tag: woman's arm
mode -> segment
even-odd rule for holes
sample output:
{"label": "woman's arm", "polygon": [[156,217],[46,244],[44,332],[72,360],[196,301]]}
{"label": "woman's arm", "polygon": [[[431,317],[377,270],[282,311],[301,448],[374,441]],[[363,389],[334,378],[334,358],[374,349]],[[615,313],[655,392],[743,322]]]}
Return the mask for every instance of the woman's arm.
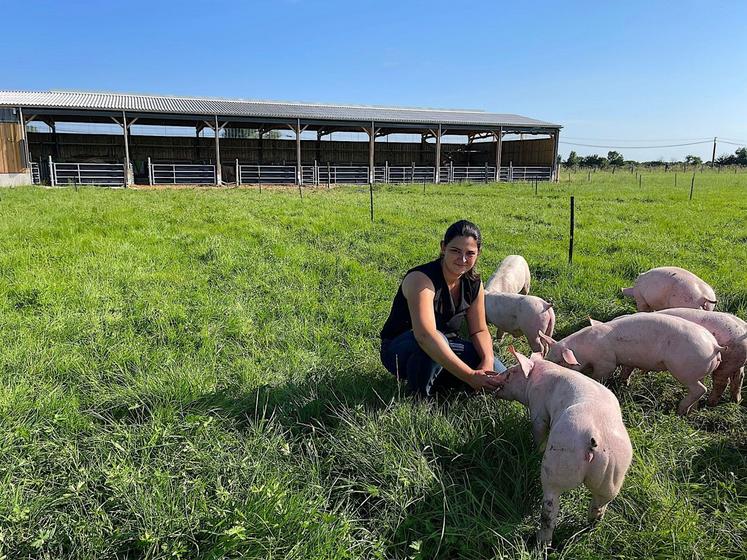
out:
{"label": "woman's arm", "polygon": [[492,342],[492,337],[488,329],[485,313],[485,309],[484,290],[481,284],[477,296],[470,306],[467,311],[466,317],[471,340],[476,350],[482,359],[478,369],[491,370],[494,368],[494,354]]}
{"label": "woman's arm", "polygon": [[[406,276],[402,284],[402,291],[407,301],[415,338],[421,348],[435,361],[440,364],[448,371],[477,390],[484,389],[495,389],[498,385],[480,369],[474,370],[459,358],[451,349],[448,343],[437,331],[433,303],[435,296],[435,289],[431,280],[423,273],[416,271]],[[489,369],[493,367],[491,362]]]}

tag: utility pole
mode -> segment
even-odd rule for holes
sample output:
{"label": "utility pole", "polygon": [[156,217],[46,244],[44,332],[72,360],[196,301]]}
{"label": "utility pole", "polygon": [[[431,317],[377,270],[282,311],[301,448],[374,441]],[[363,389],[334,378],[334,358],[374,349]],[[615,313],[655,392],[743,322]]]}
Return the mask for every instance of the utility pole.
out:
{"label": "utility pole", "polygon": [[713,149],[712,156],[711,165],[712,169],[714,168],[716,151],[716,145],[717,139],[718,138],[714,137]]}

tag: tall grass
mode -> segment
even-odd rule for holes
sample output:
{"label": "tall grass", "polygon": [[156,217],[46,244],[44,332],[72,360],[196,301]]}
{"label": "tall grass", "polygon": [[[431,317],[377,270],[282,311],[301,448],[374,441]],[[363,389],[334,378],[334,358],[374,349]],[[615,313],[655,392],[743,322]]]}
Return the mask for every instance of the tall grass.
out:
{"label": "tall grass", "polygon": [[[486,278],[506,254],[523,253],[533,270],[533,292],[555,302],[559,337],[585,326],[589,315],[602,321],[634,309],[618,292],[651,266],[679,264],[713,284],[721,309],[747,317],[747,175],[697,174],[693,201],[689,201],[689,180],[674,188],[672,173],[645,174],[641,188],[630,174],[595,174],[533,187],[523,184],[397,186],[375,187],[375,221],[370,223],[368,188],[309,189],[301,200],[296,190],[128,190],[19,188],[0,191],[0,558],[538,558],[533,539],[540,501],[539,456],[534,452],[526,412],[519,404],[458,396],[438,402],[416,402],[407,397],[378,362],[378,335],[404,271],[437,255],[439,240],[449,223],[467,217],[481,226],[485,242],[479,266]],[[725,403],[678,419],[674,410],[685,389],[664,373],[634,376],[631,388],[615,388],[634,444],[634,462],[622,492],[601,524],[590,529],[585,522],[588,494],[582,488],[563,496],[553,558],[747,558],[747,419],[744,406]],[[577,199],[574,265],[567,264],[569,195]],[[504,341],[496,350],[508,361]]]}

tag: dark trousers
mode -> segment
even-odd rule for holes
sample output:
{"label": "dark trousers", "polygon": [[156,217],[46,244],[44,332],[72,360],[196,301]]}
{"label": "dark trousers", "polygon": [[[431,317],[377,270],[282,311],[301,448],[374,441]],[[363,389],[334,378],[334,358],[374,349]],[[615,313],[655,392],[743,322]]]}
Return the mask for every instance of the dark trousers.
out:
{"label": "dark trousers", "polygon": [[[393,339],[382,340],[380,354],[382,363],[387,370],[399,379],[405,380],[409,391],[420,396],[429,396],[451,390],[473,392],[471,387],[446,370],[423,351],[418,344],[411,329]],[[457,337],[447,337],[439,332],[447,341],[452,351],[463,361],[472,368],[477,368],[481,361],[480,356],[471,342]],[[496,372],[506,371],[506,367],[495,357],[493,368]]]}

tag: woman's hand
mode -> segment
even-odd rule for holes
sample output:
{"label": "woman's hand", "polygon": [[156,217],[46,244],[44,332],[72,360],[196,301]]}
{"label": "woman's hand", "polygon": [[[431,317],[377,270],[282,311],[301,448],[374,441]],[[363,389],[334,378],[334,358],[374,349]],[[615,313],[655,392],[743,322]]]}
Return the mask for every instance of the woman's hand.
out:
{"label": "woman's hand", "polygon": [[487,369],[477,369],[472,372],[467,382],[476,392],[492,392],[498,389],[501,385],[498,377],[496,373]]}

